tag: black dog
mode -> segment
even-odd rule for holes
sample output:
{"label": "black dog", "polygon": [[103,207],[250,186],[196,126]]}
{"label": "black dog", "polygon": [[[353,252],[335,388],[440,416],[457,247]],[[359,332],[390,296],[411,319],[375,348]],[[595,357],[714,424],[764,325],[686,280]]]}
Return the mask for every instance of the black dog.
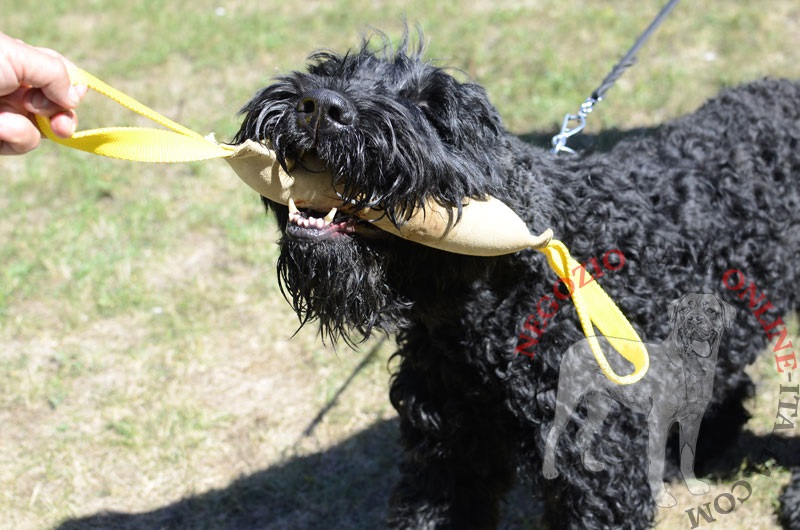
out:
{"label": "black dog", "polygon": [[[772,306],[758,317],[769,322],[798,307],[800,267],[800,83],[768,79],[725,92],[692,115],[663,126],[652,134],[623,141],[607,154],[556,157],[509,134],[481,86],[460,81],[421,58],[421,49],[405,40],[396,51],[367,45],[343,55],[323,51],[313,55],[307,72],[287,75],[261,91],[243,110],[247,115],[235,140],[255,139],[274,147],[282,163],[315,158],[327,164],[348,203],[381,209],[398,224],[428,198],[456,208],[465,197],[497,196],[519,214],[535,234],[551,226],[580,262],[617,248],[612,266],[622,269],[599,280],[647,342],[663,341],[669,332],[668,303],[686,292],[710,292],[743,304],[720,280],[728,269],[737,269],[769,296]],[[485,529],[496,527],[500,502],[519,472],[546,503],[545,517],[553,528],[640,529],[652,524],[656,509],[642,462],[647,454],[647,417],[617,406],[603,426],[594,456],[605,468],[596,474],[583,468],[580,451],[562,439],[554,454],[559,478],[547,482],[541,473],[547,435],[554,417],[562,352],[584,336],[569,302],[540,327],[534,357],[515,354],[518,337],[538,297],[552,292],[556,279],[541,254],[531,250],[497,257],[470,257],[427,248],[393,236],[340,211],[331,222],[319,219],[327,213],[309,210],[290,216],[286,206],[266,201],[283,233],[278,269],[281,286],[303,323],[317,320],[325,337],[353,340],[376,329],[396,333],[400,366],[392,381],[390,399],[399,413],[405,453],[401,481],[392,495],[389,519],[391,528]],[[766,345],[766,334],[750,313],[727,332],[719,348],[713,392],[698,443],[698,462],[732,444],[748,416],[741,402],[754,388],[744,369]],[[712,257],[703,271],[682,258],[653,267],[637,259],[648,248],[682,248],[688,244]],[[586,419],[580,407],[564,434],[571,440]],[[800,528],[795,509],[786,524]]]}
{"label": "black dog", "polygon": [[[680,422],[680,469],[687,487],[695,495],[708,493],[709,485],[695,478],[694,467],[697,441],[702,417],[712,397],[717,354],[724,331],[731,326],[736,310],[713,295],[689,293],[673,303],[670,312],[671,333],[663,343],[646,345],[651,360],[649,372],[636,384],[618,385],[606,378],[592,358],[587,339],[580,340],[566,351],[561,362],[555,419],[547,438],[543,468],[544,477],[551,479],[558,475],[555,463],[555,450],[561,433],[580,402],[585,398],[588,415],[574,444],[582,451],[584,468],[596,472],[602,471],[606,465],[594,458],[591,446],[593,439],[611,410],[611,399],[646,416],[648,427],[648,479],[653,498],[659,506],[672,507],[678,503],[664,488],[663,475],[667,436],[673,423]],[[604,340],[602,344],[608,358],[614,359],[610,343]]]}

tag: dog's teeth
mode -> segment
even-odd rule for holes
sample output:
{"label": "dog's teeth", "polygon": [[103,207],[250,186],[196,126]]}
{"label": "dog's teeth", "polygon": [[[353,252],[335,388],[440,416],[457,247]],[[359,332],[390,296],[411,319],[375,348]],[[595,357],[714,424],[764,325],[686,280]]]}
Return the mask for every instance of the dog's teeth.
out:
{"label": "dog's teeth", "polygon": [[321,229],[325,226],[324,220],[310,216],[305,220],[304,226],[310,228]]}
{"label": "dog's teeth", "polygon": [[330,224],[333,220],[337,211],[337,208],[333,207],[329,212],[324,218],[324,220],[326,224]]}
{"label": "dog's teeth", "polygon": [[289,197],[288,204],[290,214],[299,214],[299,211],[293,199]]}

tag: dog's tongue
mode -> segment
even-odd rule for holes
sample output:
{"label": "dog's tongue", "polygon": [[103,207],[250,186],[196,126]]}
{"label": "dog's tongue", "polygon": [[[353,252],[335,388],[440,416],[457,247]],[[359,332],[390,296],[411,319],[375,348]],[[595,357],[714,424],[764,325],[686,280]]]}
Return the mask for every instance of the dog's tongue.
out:
{"label": "dog's tongue", "polygon": [[[532,235],[523,221],[507,205],[490,196],[487,200],[466,199],[459,219],[456,209],[444,207],[432,201],[417,211],[403,224],[398,228],[380,211],[365,209],[354,213],[360,218],[374,222],[377,227],[411,241],[450,252],[469,255],[490,256],[513,253],[528,248],[542,248],[549,243],[553,235],[549,228],[538,236]],[[299,168],[294,168],[291,175],[287,174],[276,161],[275,153],[257,142],[248,140],[237,146],[234,155],[226,159],[237,174],[246,184],[263,196],[281,204],[288,204],[290,197],[298,207],[312,207],[316,210],[327,211],[333,208],[348,209],[332,186],[331,174],[327,171],[314,172]]]}

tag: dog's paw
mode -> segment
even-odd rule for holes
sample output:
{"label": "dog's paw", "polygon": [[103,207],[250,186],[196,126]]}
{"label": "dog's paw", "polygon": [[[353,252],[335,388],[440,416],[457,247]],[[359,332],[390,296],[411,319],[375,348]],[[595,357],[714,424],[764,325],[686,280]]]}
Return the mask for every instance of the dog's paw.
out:
{"label": "dog's paw", "polygon": [[673,507],[677,505],[677,501],[666,489],[662,484],[661,488],[653,489],[653,498],[657,505],[662,508],[669,508]]}
{"label": "dog's paw", "polygon": [[599,472],[605,469],[605,464],[598,460],[587,450],[583,454],[582,458],[584,467],[589,471],[594,472]]}
{"label": "dog's paw", "polygon": [[543,466],[543,470],[542,471],[545,478],[549,480],[556,478],[558,476],[558,472],[556,469],[554,464],[549,462],[545,462]]}
{"label": "dog's paw", "polygon": [[708,493],[710,490],[710,485],[705,482],[695,478],[686,480],[686,486],[690,493],[694,495],[702,495]]}

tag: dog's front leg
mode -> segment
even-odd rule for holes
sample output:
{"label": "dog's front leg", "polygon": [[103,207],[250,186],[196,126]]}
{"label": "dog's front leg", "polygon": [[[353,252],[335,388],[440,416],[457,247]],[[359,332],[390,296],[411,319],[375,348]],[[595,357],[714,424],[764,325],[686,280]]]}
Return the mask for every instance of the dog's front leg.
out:
{"label": "dog's front leg", "polygon": [[478,403],[468,395],[476,375],[468,365],[437,358],[437,353],[429,351],[409,353],[409,357],[404,356],[400,369],[392,381],[391,398],[400,416],[402,441],[404,446],[404,461],[400,467],[402,476],[392,495],[389,510],[389,527],[393,529],[458,530],[490,530],[497,527],[499,515],[499,502],[513,482],[515,471],[512,461],[513,436],[507,427],[511,422],[504,418],[499,394],[496,403],[483,392]]}
{"label": "dog's front leg", "polygon": [[666,444],[669,429],[673,422],[673,417],[661,410],[656,408],[650,412],[648,419],[648,480],[653,499],[660,507],[668,508],[676,505],[677,501],[667,490],[663,480],[663,476],[665,464]]}
{"label": "dog's front leg", "polygon": [[696,478],[694,471],[695,453],[700,426],[703,415],[703,410],[687,414],[679,419],[680,429],[680,462],[681,472],[688,490],[694,495],[702,495],[709,492],[710,488],[709,484]]}

